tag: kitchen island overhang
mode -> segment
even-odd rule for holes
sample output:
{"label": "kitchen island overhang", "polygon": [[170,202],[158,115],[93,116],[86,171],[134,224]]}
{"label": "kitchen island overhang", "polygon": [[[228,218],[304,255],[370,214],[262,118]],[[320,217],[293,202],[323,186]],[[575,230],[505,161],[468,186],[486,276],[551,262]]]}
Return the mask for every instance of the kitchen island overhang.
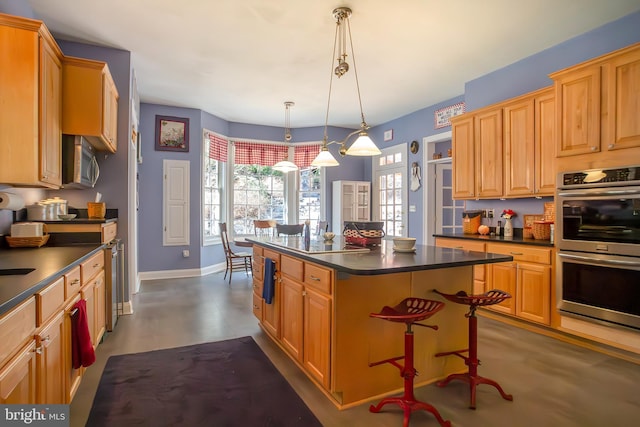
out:
{"label": "kitchen island overhang", "polygon": [[[379,311],[385,305],[393,306],[408,296],[444,301],[447,306],[427,323],[438,325],[438,331],[419,327],[415,332],[415,366],[420,373],[415,386],[424,385],[446,377],[449,373],[465,371],[464,361],[459,358],[434,358],[435,353],[467,348],[468,332],[465,307],[447,302],[432,289],[447,293],[455,293],[461,290],[472,293],[473,265],[513,261],[511,256],[428,246],[417,246],[415,253],[393,253],[392,241],[383,240],[382,244],[367,251],[350,251],[339,238],[332,244],[339,250],[327,252],[313,252],[313,242],[308,251],[300,250],[300,238],[248,238],[254,245],[254,254],[261,258],[264,251],[275,256],[285,267],[277,273],[275,303],[267,306],[262,299],[263,308],[260,312],[281,320],[277,328],[266,328],[262,319],[260,323],[271,339],[285,351],[334,403],[338,408],[343,409],[392,394],[401,393],[403,381],[397,369],[390,365],[369,367],[370,363],[403,355],[404,325],[371,318],[370,313]],[[315,278],[306,272],[316,272],[320,269],[326,270],[329,283],[327,294],[321,295],[327,313],[320,324],[306,318],[318,313],[308,299],[317,295],[313,288]],[[306,355],[303,346],[299,351],[291,352],[291,331],[298,323],[307,326],[299,333],[301,342],[314,340],[308,351],[315,353]],[[325,354],[326,366],[308,363],[307,357],[312,358],[319,354]],[[300,298],[300,314],[291,321],[291,312],[297,304],[295,298]],[[263,277],[254,277],[254,289],[260,289]],[[299,295],[291,299],[291,288],[301,289]],[[327,328],[327,333],[316,334],[317,330]],[[301,265],[291,270],[290,265]]]}

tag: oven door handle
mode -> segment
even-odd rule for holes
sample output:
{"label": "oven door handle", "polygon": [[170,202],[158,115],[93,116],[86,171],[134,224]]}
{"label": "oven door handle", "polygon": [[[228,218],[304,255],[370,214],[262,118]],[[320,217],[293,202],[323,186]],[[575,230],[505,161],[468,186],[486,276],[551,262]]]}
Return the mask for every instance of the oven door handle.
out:
{"label": "oven door handle", "polygon": [[638,195],[638,187],[633,187],[631,188],[602,189],[595,191],[592,189],[583,191],[577,190],[568,190],[558,192],[558,196],[565,197],[574,197],[597,196],[609,196],[632,195]]}
{"label": "oven door handle", "polygon": [[583,256],[562,253],[558,253],[560,257],[568,259],[588,262],[594,264],[611,265],[615,265],[636,267],[640,267],[640,261],[611,260],[605,260],[598,258]]}

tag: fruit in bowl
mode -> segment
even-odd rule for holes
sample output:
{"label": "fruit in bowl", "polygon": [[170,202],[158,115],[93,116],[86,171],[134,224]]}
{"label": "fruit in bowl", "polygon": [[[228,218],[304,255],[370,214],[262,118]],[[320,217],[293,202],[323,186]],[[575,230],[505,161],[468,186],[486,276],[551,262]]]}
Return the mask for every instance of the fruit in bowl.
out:
{"label": "fruit in bowl", "polygon": [[478,233],[481,235],[485,235],[489,234],[490,230],[490,228],[486,225],[480,225],[478,228]]}

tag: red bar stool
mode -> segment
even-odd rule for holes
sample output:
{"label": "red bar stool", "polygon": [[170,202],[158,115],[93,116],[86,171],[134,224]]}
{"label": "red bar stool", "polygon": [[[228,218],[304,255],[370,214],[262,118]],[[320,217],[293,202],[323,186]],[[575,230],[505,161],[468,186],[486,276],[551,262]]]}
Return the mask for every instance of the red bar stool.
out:
{"label": "red bar stool", "polygon": [[[426,325],[415,322],[427,319],[444,307],[444,302],[417,298],[406,298],[394,307],[384,306],[380,313],[371,313],[370,317],[378,318],[394,322],[401,322],[406,324],[404,348],[405,355],[368,364],[371,367],[386,363],[390,363],[400,370],[400,376],[404,378],[404,394],[400,397],[386,397],[376,405],[371,405],[369,409],[371,412],[378,413],[384,405],[389,403],[398,405],[404,412],[403,427],[408,427],[412,412],[419,410],[424,410],[432,413],[442,426],[450,427],[451,423],[444,420],[436,409],[430,404],[416,400],[414,394],[413,379],[418,374],[414,366],[414,340],[412,325],[438,329],[437,325]],[[404,358],[404,366],[396,362]]]}
{"label": "red bar stool", "polygon": [[[438,357],[450,355],[455,355],[464,359],[465,363],[469,368],[467,373],[449,375],[446,379],[437,383],[438,386],[443,387],[453,380],[462,380],[470,385],[470,409],[476,409],[476,386],[479,384],[487,384],[496,388],[504,399],[512,401],[514,396],[505,393],[499,384],[493,380],[477,375],[477,368],[480,363],[477,357],[477,318],[475,313],[477,307],[491,305],[499,303],[512,296],[501,290],[494,289],[479,295],[469,295],[462,291],[455,294],[447,294],[433,290],[448,300],[455,303],[469,305],[470,311],[464,316],[469,319],[468,326],[469,344],[468,349],[439,353],[434,356]],[[469,352],[467,357],[461,354]]]}

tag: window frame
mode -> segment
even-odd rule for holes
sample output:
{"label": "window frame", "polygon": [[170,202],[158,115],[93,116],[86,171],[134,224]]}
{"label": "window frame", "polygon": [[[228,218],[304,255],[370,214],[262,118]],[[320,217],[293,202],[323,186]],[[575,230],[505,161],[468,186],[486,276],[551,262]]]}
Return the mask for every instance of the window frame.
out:
{"label": "window frame", "polygon": [[219,195],[220,211],[220,217],[219,222],[225,222],[225,216],[226,206],[227,200],[224,196],[226,183],[226,178],[227,162],[223,162],[218,160],[212,160],[209,156],[210,144],[209,133],[221,138],[227,140],[227,150],[228,148],[228,138],[218,133],[203,128],[202,139],[202,143],[201,198],[201,219],[200,223],[201,229],[202,247],[221,244],[221,237],[218,230],[215,229],[215,219],[212,225],[211,235],[206,234],[206,228],[205,223],[208,219],[206,216],[206,203],[205,205],[207,187],[205,186],[206,180],[205,174],[207,169],[208,162],[213,161],[220,163],[217,169],[217,178]]}

